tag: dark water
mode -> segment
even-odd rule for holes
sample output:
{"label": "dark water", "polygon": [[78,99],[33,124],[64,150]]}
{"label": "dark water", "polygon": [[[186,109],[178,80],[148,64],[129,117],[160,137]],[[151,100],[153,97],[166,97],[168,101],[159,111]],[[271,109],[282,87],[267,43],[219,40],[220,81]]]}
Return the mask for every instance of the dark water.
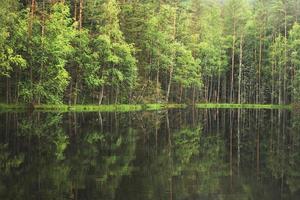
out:
{"label": "dark water", "polygon": [[22,200],[91,199],[158,200],[170,199],[191,200],[221,199],[246,200],[275,200],[279,199],[294,200],[300,200],[300,114],[283,110],[210,110],[174,110],[155,112],[110,113],[0,113],[0,199]]}

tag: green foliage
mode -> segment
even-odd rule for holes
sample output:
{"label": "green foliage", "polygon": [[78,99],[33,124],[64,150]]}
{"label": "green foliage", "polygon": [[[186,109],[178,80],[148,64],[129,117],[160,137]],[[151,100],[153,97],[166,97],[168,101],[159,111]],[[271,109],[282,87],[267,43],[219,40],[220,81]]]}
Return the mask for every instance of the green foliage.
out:
{"label": "green foliage", "polygon": [[290,35],[289,40],[291,48],[291,61],[292,63],[295,67],[295,72],[293,83],[293,90],[294,100],[298,102],[300,101],[300,25],[296,23],[295,23],[291,31],[290,30]]}
{"label": "green foliage", "polygon": [[217,0],[151,1],[86,0],[81,3],[73,1],[39,1],[31,8],[32,4],[23,2],[19,5],[17,0],[9,0],[4,2],[0,9],[0,86],[1,101],[6,100],[8,104],[17,102],[39,104],[51,103],[88,104],[134,103],[194,101],[203,102],[218,102],[273,103],[286,104],[299,101],[298,64],[298,25],[293,25],[299,18],[299,1],[265,0],[226,0],[221,2]]}
{"label": "green foliage", "polygon": [[174,49],[176,49],[175,64],[174,81],[182,85],[186,88],[193,87],[191,86],[201,87],[202,83],[201,81],[201,77],[198,60],[195,60],[193,56],[191,51],[186,49],[183,45],[182,45],[178,43],[174,45]]}
{"label": "green foliage", "polygon": [[[44,22],[36,20],[34,22],[33,31],[31,40],[29,56],[29,63],[34,67],[33,72],[33,80],[30,82],[26,82],[20,86],[22,86],[20,96],[27,102],[31,102],[33,101],[38,103],[42,102],[49,103],[57,103],[62,101],[63,94],[69,82],[69,75],[65,68],[67,61],[68,55],[72,52],[73,48],[70,42],[75,33],[69,13],[69,8],[65,5],[61,3],[57,3],[52,6],[48,17]],[[39,26],[43,26],[45,30],[45,34],[41,34]]]}
{"label": "green foliage", "polygon": [[16,6],[17,8],[16,1],[10,0],[3,3],[0,7],[0,22],[1,20],[0,27],[0,76],[10,77],[12,72],[17,69],[24,69],[27,65],[26,60],[18,53],[19,47],[18,41],[19,42],[25,34],[24,26],[25,24],[21,17],[22,13],[21,14],[17,13]]}
{"label": "green foliage", "polygon": [[69,94],[69,99],[77,100],[77,96],[80,96],[82,89],[78,89],[78,85],[82,84],[86,84],[88,89],[93,88],[100,83],[95,73],[99,66],[95,63],[91,47],[90,48],[91,43],[88,30],[84,29],[76,30],[74,36],[71,41],[72,48],[72,52],[69,54],[67,66],[68,72],[70,74],[71,78],[69,85],[70,88],[74,88]]}

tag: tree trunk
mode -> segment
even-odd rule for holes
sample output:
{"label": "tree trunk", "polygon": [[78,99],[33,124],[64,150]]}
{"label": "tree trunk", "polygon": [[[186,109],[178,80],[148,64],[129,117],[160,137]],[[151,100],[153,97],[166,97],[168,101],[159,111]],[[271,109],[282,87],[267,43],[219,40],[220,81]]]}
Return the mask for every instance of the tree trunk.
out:
{"label": "tree trunk", "polygon": [[119,103],[118,102],[119,88],[117,86],[115,97],[115,104]]}
{"label": "tree trunk", "polygon": [[104,87],[102,84],[101,89],[101,91],[99,96],[99,100],[98,104],[101,105],[102,103],[104,92]]}
{"label": "tree trunk", "polygon": [[73,89],[73,84],[71,79],[70,83],[69,94],[69,105],[73,104],[72,103],[72,99],[73,93],[72,95]]}
{"label": "tree trunk", "polygon": [[210,82],[210,93],[209,102],[211,102],[213,98],[214,84],[213,80],[213,76],[212,75]]}
{"label": "tree trunk", "polygon": [[74,20],[77,21],[77,0],[74,0]]}
{"label": "tree trunk", "polygon": [[192,102],[194,106],[195,104],[195,98],[196,92],[196,88],[197,87],[193,86],[193,95],[192,100],[193,98]]}
{"label": "tree trunk", "polygon": [[230,102],[232,103],[234,102],[233,98],[234,88],[234,68],[235,62],[234,64],[235,60],[235,45],[236,29],[235,31],[236,27],[236,23],[234,20],[234,26],[233,35],[232,48],[231,63],[232,67],[231,65],[231,79],[230,94]]}
{"label": "tree trunk", "polygon": [[73,102],[75,106],[77,103],[77,98],[78,86],[78,82],[77,77],[75,81],[75,86],[74,91],[75,89],[74,94],[74,99]]}
{"label": "tree trunk", "polygon": [[79,9],[79,30],[83,29],[82,28],[83,14],[83,0],[80,0]]}
{"label": "tree trunk", "polygon": [[240,105],[241,101],[241,83],[242,71],[242,67],[243,51],[243,35],[241,35],[240,42],[240,50],[239,65],[239,77],[238,82],[239,80],[238,89],[238,102]]}
{"label": "tree trunk", "polygon": [[283,3],[285,4],[284,11],[284,28],[285,40],[284,55],[285,53],[284,58],[284,67],[283,82],[284,80],[283,89],[283,102],[284,104],[287,103],[287,84],[286,86],[287,78],[287,14],[286,5],[286,1]]}
{"label": "tree trunk", "polygon": [[[31,9],[30,13],[29,26],[29,42],[31,39],[32,34],[33,22],[34,18],[35,6],[35,0],[31,0]],[[33,88],[33,71],[32,64],[30,64],[30,87],[32,91]],[[34,97],[33,99],[30,100],[34,101]]]}
{"label": "tree trunk", "polygon": [[262,55],[262,36],[260,33],[259,49],[259,59],[258,63],[259,61],[258,66],[258,82],[257,93],[258,91],[257,98],[257,102],[255,103],[261,103],[260,100],[261,102],[260,98],[261,100],[260,94],[261,96],[261,71]]}
{"label": "tree trunk", "polygon": [[169,76],[168,87],[167,87],[166,102],[170,101],[169,100],[169,98],[171,87],[171,85],[173,73],[173,66],[170,66]]}
{"label": "tree trunk", "polygon": [[9,79],[10,78],[6,77],[6,102],[8,105],[9,101]]}
{"label": "tree trunk", "polygon": [[272,77],[272,82],[271,97],[271,104],[274,104],[274,87],[275,89],[274,84],[274,63],[272,63],[272,73],[271,71]]}
{"label": "tree trunk", "polygon": [[182,101],[182,97],[183,89],[182,84],[180,84],[180,93],[179,100],[180,104]]}
{"label": "tree trunk", "polygon": [[160,72],[158,68],[156,75],[156,102],[158,102],[159,98],[160,94],[159,96],[160,91],[159,78],[159,74]]}
{"label": "tree trunk", "polygon": [[217,103],[219,103],[220,95],[220,87],[221,77],[220,70],[219,68],[218,75],[218,84],[217,88],[218,86],[217,93],[217,100],[216,98]]}
{"label": "tree trunk", "polygon": [[29,33],[29,37],[31,37],[33,25],[33,21],[35,9],[35,0],[31,0],[30,12],[29,25],[29,31],[28,29]]}
{"label": "tree trunk", "polygon": [[[169,80],[167,90],[166,99],[167,103],[169,101],[169,97],[170,93],[172,80],[174,67],[172,63],[169,68]],[[177,16],[176,18],[177,10],[177,2],[176,2],[174,15],[173,18],[173,42],[175,42],[176,38],[176,24]],[[175,58],[175,51],[173,57],[172,55],[172,60],[176,59]]]}

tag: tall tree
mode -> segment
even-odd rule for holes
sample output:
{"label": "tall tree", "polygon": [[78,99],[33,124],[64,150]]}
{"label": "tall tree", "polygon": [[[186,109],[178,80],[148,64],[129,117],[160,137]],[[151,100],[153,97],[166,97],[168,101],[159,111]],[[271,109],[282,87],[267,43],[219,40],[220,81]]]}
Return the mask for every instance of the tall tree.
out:
{"label": "tall tree", "polygon": [[45,33],[41,33],[42,30],[39,28],[41,24],[41,20],[37,19],[33,23],[31,39],[32,43],[32,48],[28,58],[29,62],[34,66],[32,73],[32,82],[22,82],[20,95],[24,100],[25,102],[46,103],[53,103],[62,102],[63,95],[69,81],[69,75],[65,69],[65,65],[67,61],[67,56],[72,50],[72,46],[70,45],[70,41],[74,34],[74,29],[72,25],[68,7],[62,3],[56,3],[50,6],[50,12],[45,22],[44,26],[46,27]]}
{"label": "tall tree", "polygon": [[130,92],[133,88],[136,82],[136,77],[137,73],[136,66],[136,60],[134,57],[134,49],[133,45],[127,43],[124,39],[123,34],[120,29],[119,18],[120,9],[118,3],[114,0],[105,0],[101,7],[99,14],[96,13],[94,17],[97,19],[95,21],[97,29],[95,32],[96,36],[93,40],[94,48],[96,57],[99,59],[97,65],[101,66],[97,74],[100,76],[103,81],[101,83],[101,93],[99,96],[99,103],[101,103],[103,97],[104,89],[106,86],[108,90],[107,92],[109,96],[108,101],[110,103],[118,103],[119,101],[118,97],[121,92]]}
{"label": "tall tree", "polygon": [[6,102],[9,103],[14,100],[14,102],[17,98],[13,98],[11,92],[11,80],[14,76],[13,71],[15,74],[14,84],[17,88],[18,80],[20,75],[19,72],[24,69],[27,65],[26,61],[21,54],[22,50],[22,43],[24,42],[24,38],[26,38],[26,22],[22,18],[22,14],[17,12],[18,5],[17,1],[13,0],[9,0],[2,3],[0,10],[0,63],[0,78],[5,76],[6,84],[5,90],[6,92]]}

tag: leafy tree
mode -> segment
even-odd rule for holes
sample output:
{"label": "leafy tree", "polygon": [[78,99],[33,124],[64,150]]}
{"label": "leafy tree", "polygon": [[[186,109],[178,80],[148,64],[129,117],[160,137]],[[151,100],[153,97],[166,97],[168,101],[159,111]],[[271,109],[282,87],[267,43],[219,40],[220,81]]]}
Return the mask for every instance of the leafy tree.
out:
{"label": "leafy tree", "polygon": [[285,57],[286,38],[280,35],[275,39],[275,40],[270,49],[271,49],[271,58],[273,62],[274,69],[273,76],[275,77],[274,82],[275,80],[275,85],[278,85],[278,91],[272,95],[274,95],[278,98],[278,103],[281,104],[283,103],[283,83],[284,79],[283,77],[285,73],[284,74],[286,60]]}
{"label": "leafy tree", "polygon": [[[67,57],[72,51],[71,40],[74,36],[74,29],[69,13],[69,8],[62,3],[56,3],[51,6],[49,16],[44,21],[42,20],[35,19],[33,26],[33,30],[31,38],[32,46],[29,51],[29,55],[28,59],[30,64],[34,66],[32,82],[28,82],[22,83],[21,96],[25,102],[48,103],[55,103],[62,102],[62,98],[69,81],[69,75],[65,68]],[[42,29],[39,27],[42,26]]]}
{"label": "leafy tree", "polygon": [[17,52],[19,49],[15,48],[19,46],[17,43],[20,38],[25,35],[24,28],[24,21],[21,19],[19,14],[16,9],[17,5],[16,1],[10,0],[3,3],[0,8],[0,21],[1,19],[0,29],[0,76],[10,77],[11,72],[17,67],[22,68],[26,67],[26,60]]}
{"label": "leafy tree", "polygon": [[291,48],[291,62],[294,67],[293,66],[294,71],[292,72],[293,80],[293,100],[297,102],[300,100],[300,25],[296,23],[295,23],[291,31],[290,30],[290,35],[289,40]]}
{"label": "leafy tree", "polygon": [[190,102],[195,103],[200,101],[213,102],[259,103],[289,103],[296,100],[298,63],[297,59],[297,31],[293,29],[293,24],[299,20],[299,0],[185,0],[168,1],[137,0],[133,1],[115,0],[38,1],[34,0],[28,1],[8,0],[1,5],[0,44],[0,77],[2,102],[6,98],[6,102],[45,103],[67,103],[71,104],[98,103],[98,104],[152,102]]}
{"label": "leafy tree", "polygon": [[[89,30],[81,29],[75,31],[75,34],[71,41],[70,41],[73,49],[69,55],[67,64],[69,75],[70,73],[71,79],[69,85],[69,104],[74,103],[72,104],[77,104],[78,99],[81,95],[82,90],[86,90],[94,87],[94,85],[97,85],[96,81],[94,77],[96,71],[98,66],[93,64],[93,60],[92,51],[90,45],[90,39],[88,31]],[[84,82],[87,87],[83,89]]]}
{"label": "leafy tree", "polygon": [[118,103],[119,92],[127,92],[133,89],[136,81],[137,72],[136,65],[136,60],[134,57],[134,49],[133,45],[126,43],[126,42],[120,29],[119,21],[118,17],[120,10],[119,6],[115,0],[106,0],[101,6],[101,10],[100,14],[97,19],[97,36],[93,40],[94,47],[93,47],[95,59],[95,64],[99,69],[97,73],[98,79],[96,79],[96,86],[102,86],[101,93],[99,96],[99,102],[101,104],[104,90],[104,86],[110,89],[109,94],[112,98],[112,91],[114,91],[114,100],[110,97],[107,102],[111,102]]}

